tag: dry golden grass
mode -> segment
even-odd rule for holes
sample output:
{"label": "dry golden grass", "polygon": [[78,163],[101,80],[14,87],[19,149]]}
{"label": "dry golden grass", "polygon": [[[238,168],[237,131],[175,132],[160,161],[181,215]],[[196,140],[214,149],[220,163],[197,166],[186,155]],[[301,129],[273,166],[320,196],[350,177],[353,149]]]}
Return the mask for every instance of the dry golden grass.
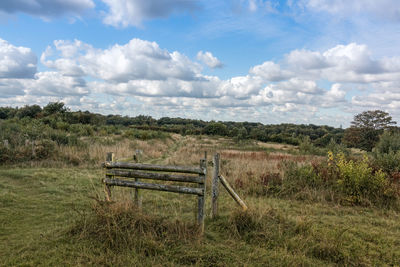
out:
{"label": "dry golden grass", "polygon": [[[91,168],[24,168],[8,167],[0,170],[0,178],[4,181],[0,197],[0,219],[2,223],[0,238],[0,266],[57,266],[61,265],[82,266],[253,266],[399,266],[399,213],[393,210],[359,207],[346,207],[326,202],[311,202],[255,195],[245,188],[261,188],[265,179],[277,174],[280,178],[283,171],[283,162],[292,161],[302,164],[321,158],[315,157],[263,151],[254,146],[248,151],[231,141],[208,138],[173,135],[171,139],[142,141],[129,139],[85,141],[90,145],[73,148],[60,148],[59,154],[77,159],[80,166],[87,163]],[[206,210],[207,214],[205,235],[200,239],[194,226],[197,200],[194,196],[145,190],[141,191],[143,202],[142,213],[132,203],[131,188],[112,188],[113,203],[104,203],[101,180],[105,175],[96,164],[103,161],[106,153],[112,151],[120,161],[131,158],[136,149],[143,150],[142,162],[164,164],[197,165],[207,150],[209,167],[208,181],[211,181],[212,155],[216,152],[221,153],[221,172],[231,183],[250,208],[247,212],[235,211],[236,204],[222,188],[219,200],[219,216],[213,220],[208,217],[210,210],[210,191],[207,185]],[[89,196],[97,195],[96,204]]]}
{"label": "dry golden grass", "polygon": [[140,156],[141,160],[147,160],[162,157],[163,153],[165,153],[173,142],[172,140],[151,140],[147,141],[137,140],[131,140],[126,138],[115,142],[105,143],[94,142],[92,143],[88,141],[87,146],[80,147],[78,146],[59,146],[58,150],[61,157],[67,161],[65,162],[75,165],[80,165],[84,166],[96,164],[97,165],[101,164],[105,160],[107,152],[114,152],[116,160],[132,160],[137,150],[142,152]]}
{"label": "dry golden grass", "polygon": [[298,150],[298,147],[293,145],[286,144],[270,143],[261,142],[257,142],[257,145],[261,147],[268,148],[276,149],[281,150],[287,151],[290,150]]}

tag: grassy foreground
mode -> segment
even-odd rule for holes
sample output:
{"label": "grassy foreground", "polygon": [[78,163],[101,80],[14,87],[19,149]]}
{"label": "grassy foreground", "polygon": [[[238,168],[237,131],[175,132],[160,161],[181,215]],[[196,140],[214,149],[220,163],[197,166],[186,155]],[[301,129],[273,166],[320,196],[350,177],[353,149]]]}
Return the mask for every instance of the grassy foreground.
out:
{"label": "grassy foreground", "polygon": [[[199,238],[189,233],[175,232],[167,225],[181,223],[184,231],[194,220],[195,197],[169,193],[143,191],[143,211],[147,214],[133,213],[140,226],[157,223],[167,226],[158,232],[149,232],[144,228],[138,232],[127,229],[108,230],[112,237],[93,234],[91,224],[97,213],[93,212],[93,207],[100,208],[93,198],[103,196],[100,180],[103,176],[102,170],[78,168],[9,168],[1,167],[0,174],[0,266],[97,265],[124,266],[128,265],[157,266],[195,265],[204,266],[320,266],[347,265],[364,266],[379,265],[400,266],[400,217],[398,212],[371,208],[338,206],[332,203],[313,203],[264,197],[244,196],[251,210],[244,214],[236,210],[235,204],[226,193],[221,191],[220,217],[213,221],[207,218],[204,238]],[[129,199],[129,190],[114,190],[117,199]],[[116,237],[122,240],[118,246],[106,242]],[[125,207],[115,207],[116,212]],[[206,210],[210,210],[209,202]]]}

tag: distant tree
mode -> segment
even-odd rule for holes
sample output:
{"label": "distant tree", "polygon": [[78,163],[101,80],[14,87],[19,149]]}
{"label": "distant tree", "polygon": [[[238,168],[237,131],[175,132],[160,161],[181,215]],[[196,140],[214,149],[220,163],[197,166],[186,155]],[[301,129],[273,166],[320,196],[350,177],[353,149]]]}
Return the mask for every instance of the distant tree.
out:
{"label": "distant tree", "polygon": [[17,112],[17,109],[16,108],[8,107],[0,107],[0,119],[8,119],[14,117]]}
{"label": "distant tree", "polygon": [[38,114],[42,111],[42,108],[38,105],[30,105],[32,106],[27,105],[23,107],[19,109],[18,108],[17,116],[20,118],[28,117],[32,118],[36,118]]}
{"label": "distant tree", "polygon": [[356,115],[351,123],[353,127],[366,129],[381,130],[385,129],[390,128],[391,125],[395,125],[397,123],[394,121],[392,121],[392,117],[386,112],[379,110],[376,110],[372,111],[365,111],[361,113]]}
{"label": "distant tree", "polygon": [[204,132],[205,134],[214,135],[219,135],[223,136],[227,134],[228,132],[227,126],[220,122],[211,122],[204,128]]}
{"label": "distant tree", "polygon": [[44,115],[47,116],[57,113],[64,113],[68,110],[63,102],[49,102],[43,109]]}
{"label": "distant tree", "polygon": [[384,130],[389,128],[396,124],[396,123],[388,113],[380,110],[374,110],[372,111],[365,111],[361,113],[356,115],[351,123],[351,127],[347,129],[344,134],[344,141],[347,145],[351,147],[355,147],[363,149],[370,152],[379,140],[379,136],[383,133]]}

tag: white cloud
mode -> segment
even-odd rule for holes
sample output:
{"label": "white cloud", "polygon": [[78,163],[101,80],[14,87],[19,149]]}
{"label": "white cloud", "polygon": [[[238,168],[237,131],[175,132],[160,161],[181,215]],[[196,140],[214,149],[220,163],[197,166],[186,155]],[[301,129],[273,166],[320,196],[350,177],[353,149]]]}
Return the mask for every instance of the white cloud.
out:
{"label": "white cloud", "polygon": [[0,98],[5,98],[5,99],[13,97],[19,95],[23,95],[25,94],[24,89],[24,87],[20,80],[16,79],[0,79]]}
{"label": "white cloud", "polygon": [[199,51],[197,54],[197,59],[207,65],[208,67],[213,68],[222,68],[223,66],[222,62],[217,58],[213,56],[211,52],[205,51],[207,52]]}
{"label": "white cloud", "polygon": [[[289,53],[280,61],[268,61],[250,68],[247,74],[224,79],[203,74],[201,65],[178,52],[173,52],[160,48],[157,43],[133,38],[128,44],[115,44],[105,49],[99,49],[78,40],[71,41],[59,40],[42,53],[41,62],[53,71],[39,72],[31,79],[0,79],[0,103],[11,101],[15,103],[42,103],[46,97],[64,101],[75,107],[83,106],[98,112],[122,112],[128,115],[132,115],[129,110],[121,108],[133,105],[138,112],[152,115],[159,114],[177,114],[189,117],[198,116],[211,119],[215,117],[229,119],[260,120],[264,122],[311,122],[345,124],[339,121],[346,113],[371,108],[385,108],[395,114],[400,106],[400,58],[396,57],[374,58],[367,46],[353,43],[346,45],[338,45],[324,51],[296,50]],[[343,116],[337,118],[325,114],[324,110],[334,110]],[[8,60],[16,60],[9,56]],[[207,53],[200,53],[201,57]]]}
{"label": "white cloud", "polygon": [[347,45],[338,45],[322,53],[317,51],[297,50],[291,52],[286,56],[285,61],[287,68],[293,71],[298,75],[302,75],[305,77],[317,79],[324,79],[333,82],[344,82],[365,83],[383,81],[397,80],[400,74],[400,57],[385,58],[378,60],[372,58],[371,54],[366,45],[359,45],[355,43],[351,43]]}
{"label": "white cloud", "polygon": [[185,56],[175,51],[170,53],[166,50],[160,48],[157,43],[136,39],[132,39],[129,43],[122,45],[117,44],[107,49],[96,49],[89,45],[85,44],[78,40],[72,42],[59,40],[55,42],[55,47],[57,51],[61,52],[60,58],[53,60],[47,59],[52,50],[48,49],[42,54],[41,61],[48,67],[56,69],[66,75],[76,76],[77,75],[88,75],[96,78],[118,83],[127,82],[131,80],[165,80],[169,78],[173,78],[188,81],[193,80],[197,80],[201,69],[200,65],[192,61]]}
{"label": "white cloud", "polygon": [[27,0],[13,0],[9,1],[5,0],[0,2],[0,11],[10,14],[21,12],[40,17],[47,19],[57,17],[64,15],[68,15],[79,16],[83,14],[85,10],[94,8],[96,6],[92,0]]}
{"label": "white cloud", "polygon": [[327,60],[321,53],[313,51],[301,50],[294,50],[289,53],[286,57],[287,63],[291,68],[301,70],[305,70],[322,69],[328,67],[329,67],[329,62],[328,64]]}
{"label": "white cloud", "polygon": [[285,80],[289,78],[293,75],[292,73],[286,70],[281,70],[281,69],[280,65],[275,63],[271,61],[267,61],[263,63],[263,64],[252,67],[249,72],[252,75],[261,77],[268,81],[272,82]]}
{"label": "white cloud", "polygon": [[18,47],[11,44],[4,40],[0,39],[0,79],[5,78],[32,78],[36,72],[37,57],[30,48],[22,47]]}
{"label": "white cloud", "polygon": [[114,83],[94,82],[90,84],[94,91],[108,94],[134,96],[159,97],[179,97],[202,98],[209,98],[216,97],[216,88],[218,88],[221,82],[217,77],[204,76],[203,79],[194,81],[186,81],[172,78],[165,80],[132,80],[122,83]]}
{"label": "white cloud", "polygon": [[23,81],[28,94],[32,95],[45,96],[72,96],[87,95],[89,92],[86,86],[86,82],[84,79],[77,77],[72,77],[64,76],[57,72],[38,72],[34,80],[29,80]]}
{"label": "white cloud", "polygon": [[167,17],[171,14],[177,12],[193,11],[199,8],[198,1],[194,0],[148,0],[144,1],[140,0],[101,0],[107,5],[109,9],[104,18],[103,23],[117,27],[140,26],[143,20]]}

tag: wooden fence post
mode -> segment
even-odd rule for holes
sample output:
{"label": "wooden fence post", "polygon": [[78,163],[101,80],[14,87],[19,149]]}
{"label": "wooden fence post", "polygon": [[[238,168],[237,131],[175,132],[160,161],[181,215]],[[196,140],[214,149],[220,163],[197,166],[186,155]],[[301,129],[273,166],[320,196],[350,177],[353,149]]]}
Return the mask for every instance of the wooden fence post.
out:
{"label": "wooden fence post", "polygon": [[204,231],[204,210],[205,204],[206,186],[207,168],[207,164],[206,159],[201,159],[200,162],[200,168],[202,169],[203,173],[198,175],[203,178],[203,194],[198,196],[198,209],[197,222],[200,228],[201,233],[205,232]]}
{"label": "wooden fence post", "polygon": [[[107,201],[111,201],[111,189],[109,185],[105,184],[104,186],[104,190],[106,194],[106,199]],[[115,160],[114,157],[114,153],[112,152],[108,152],[106,158],[106,162],[113,162]],[[113,176],[111,175],[106,175],[106,178],[111,178],[112,180]]]}
{"label": "wooden fence post", "polygon": [[214,218],[218,215],[218,206],[219,186],[219,169],[220,157],[219,153],[215,153],[213,159],[213,166],[214,164],[213,170],[212,189],[212,198],[211,217]]}
{"label": "wooden fence post", "polygon": [[[141,209],[141,203],[142,205],[141,197],[139,193],[139,189],[137,188],[135,188],[134,191],[134,202],[137,207],[137,208]],[[134,159],[136,163],[139,161],[139,156],[138,149],[136,149]],[[135,178],[135,181],[137,182],[140,180],[137,178]]]}

